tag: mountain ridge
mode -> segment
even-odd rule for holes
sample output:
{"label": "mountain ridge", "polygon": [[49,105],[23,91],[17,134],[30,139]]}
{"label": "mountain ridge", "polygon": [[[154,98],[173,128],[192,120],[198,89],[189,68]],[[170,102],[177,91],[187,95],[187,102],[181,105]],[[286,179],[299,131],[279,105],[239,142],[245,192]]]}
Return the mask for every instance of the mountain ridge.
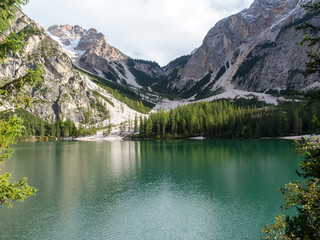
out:
{"label": "mountain ridge", "polygon": [[[0,64],[0,84],[9,79],[14,79],[23,76],[28,70],[38,64],[43,65],[44,74],[42,83],[37,88],[28,88],[24,90],[27,94],[32,96],[33,100],[33,106],[24,108],[33,114],[49,123],[53,123],[57,121],[70,119],[78,125],[81,124],[87,125],[101,123],[105,126],[110,123],[115,124],[119,124],[140,115],[140,113],[131,109],[124,103],[119,101],[111,94],[94,83],[90,77],[77,70],[73,65],[71,60],[67,54],[62,50],[61,46],[42,30],[38,24],[19,11],[16,18],[13,22],[10,31],[19,34],[27,31],[30,33],[25,39],[25,46],[21,52],[15,55],[9,54],[4,64]],[[1,110],[11,108],[4,101]]]}
{"label": "mountain ridge", "polygon": [[[273,1],[255,0],[249,8],[222,20],[209,30],[203,41],[203,44],[189,55],[180,57],[161,67],[155,62],[130,58],[107,42],[104,35],[93,28],[87,30],[77,25],[54,25],[48,29],[49,35],[44,32],[26,39],[28,43],[24,52],[15,56],[10,56],[7,60],[8,64],[0,66],[0,81],[21,76],[31,65],[31,60],[45,65],[44,85],[38,89],[28,89],[36,101],[33,108],[28,110],[50,123],[55,120],[71,119],[77,123],[92,124],[100,122],[104,124],[118,124],[143,115],[131,109],[135,105],[135,109],[145,113],[147,111],[144,104],[154,109],[169,108],[195,101],[210,101],[220,98],[230,98],[255,96],[262,100],[275,103],[277,99],[265,93],[288,93],[295,90],[306,90],[320,87],[315,75],[305,78],[303,74],[303,64],[307,59],[306,51],[295,44],[302,39],[303,33],[295,30],[294,26],[306,20],[310,20],[320,24],[319,14],[309,15],[299,7],[299,0]],[[30,25],[40,30],[39,25],[20,12],[10,31],[18,32]]]}
{"label": "mountain ridge", "polygon": [[[80,67],[107,79],[138,89],[145,89],[155,94],[161,94],[170,95],[174,98],[183,99],[204,99],[233,89],[252,92],[287,92],[299,90],[306,90],[318,86],[316,76],[310,76],[305,80],[303,74],[303,64],[307,59],[305,50],[294,45],[302,39],[302,33],[294,31],[294,23],[306,17],[306,11],[300,7],[300,0],[274,0],[270,1],[262,0],[255,0],[249,8],[221,20],[212,27],[204,38],[202,45],[189,55],[175,59],[163,67],[148,61],[132,59],[124,54],[125,58],[108,61],[108,57],[93,51],[88,51],[83,55],[84,63],[79,63]],[[286,49],[291,54],[287,54],[282,49]],[[315,15],[312,20],[319,21]],[[52,33],[52,28],[47,30]],[[273,78],[278,74],[278,79]],[[100,63],[94,59],[100,59]],[[281,63],[283,67],[279,67]]]}

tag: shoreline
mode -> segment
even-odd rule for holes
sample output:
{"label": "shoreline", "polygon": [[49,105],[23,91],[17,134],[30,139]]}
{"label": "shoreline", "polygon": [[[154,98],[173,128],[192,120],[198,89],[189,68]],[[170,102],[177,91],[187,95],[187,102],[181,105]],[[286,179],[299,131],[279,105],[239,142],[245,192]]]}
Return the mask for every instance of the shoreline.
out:
{"label": "shoreline", "polygon": [[[247,138],[225,137],[208,138],[204,136],[187,137],[183,138],[147,138],[149,139],[138,138],[136,139],[143,140],[173,140],[178,139],[193,140],[197,140],[202,141],[200,140],[221,139],[270,139],[291,140],[301,140],[302,138],[307,139],[307,138],[312,139],[315,137],[320,138],[319,134],[315,135],[307,134],[305,135],[290,136],[276,137],[261,137],[255,138],[251,137]],[[103,136],[103,134],[98,134],[91,136],[80,137],[71,139],[70,140],[81,141],[121,141],[125,139],[132,140],[137,140],[134,138],[129,138],[130,135],[135,134],[132,132],[121,132],[117,131],[119,132],[113,132],[107,136]],[[65,140],[69,140],[70,139],[63,139]]]}
{"label": "shoreline", "polygon": [[[306,139],[308,138],[312,140],[315,137],[320,139],[320,134],[309,134],[293,136],[273,137],[250,137],[246,138],[240,137],[214,137],[196,136],[192,137],[170,138],[131,138],[130,136],[135,133],[132,131],[114,131],[107,135],[102,134],[105,131],[98,131],[96,135],[77,137],[69,137],[63,138],[59,140],[56,139],[52,141],[87,141],[93,142],[112,141],[135,140],[195,140],[202,141],[200,140],[221,139],[269,139],[292,140],[301,140],[302,138]],[[39,137],[34,136],[27,139],[29,140],[23,139],[18,140],[18,142],[35,142],[39,141]],[[48,140],[49,139],[43,139],[44,142],[48,142],[53,140],[52,139]]]}

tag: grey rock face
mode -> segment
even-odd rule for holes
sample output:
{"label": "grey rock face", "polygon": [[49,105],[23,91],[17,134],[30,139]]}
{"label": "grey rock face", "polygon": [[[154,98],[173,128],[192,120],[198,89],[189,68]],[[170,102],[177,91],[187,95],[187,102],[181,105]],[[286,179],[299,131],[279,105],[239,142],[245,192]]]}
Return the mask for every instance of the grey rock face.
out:
{"label": "grey rock face", "polygon": [[[233,77],[233,83],[235,88],[249,91],[270,92],[278,91],[279,92],[298,91],[309,88],[312,84],[316,82],[318,78],[316,75],[305,77],[304,72],[306,67],[305,62],[307,58],[306,50],[296,45],[303,38],[303,33],[299,31],[295,30],[294,26],[282,28],[277,37],[276,41],[272,42],[269,41],[263,42],[257,45],[244,60]],[[320,16],[315,16],[312,21],[320,23]]]}
{"label": "grey rock face", "polygon": [[[274,0],[270,1],[264,0],[255,0],[250,7],[237,14],[233,15],[218,22],[208,33],[204,39],[202,46],[197,49],[191,56],[190,60],[178,72],[177,76],[168,80],[167,87],[178,92],[183,92],[188,91],[196,85],[200,85],[199,92],[208,90],[213,94],[217,91],[221,91],[234,88],[250,91],[289,90],[301,90],[306,88],[317,80],[314,76],[304,79],[302,72],[304,68],[304,62],[307,60],[305,50],[297,46],[297,42],[301,41],[302,37],[302,33],[297,32],[294,28],[295,23],[302,20],[306,13],[300,6],[298,0]],[[210,76],[210,81],[206,84],[199,84],[206,76]],[[318,21],[316,17],[312,17],[313,21]]]}
{"label": "grey rock face", "polygon": [[137,88],[149,86],[162,77],[164,73],[160,67],[153,64],[152,62],[132,59],[128,57],[116,48],[108,44],[103,34],[92,28],[88,30],[86,30],[78,26],[60,25],[55,25],[47,29],[49,33],[58,38],[59,41],[73,60],[76,65],[90,72],[101,76],[111,81]]}
{"label": "grey rock face", "polygon": [[[218,22],[206,35],[201,46],[190,55],[178,58],[162,68],[157,63],[148,61],[132,59],[108,44],[103,34],[92,28],[87,30],[77,25],[57,25],[50,27],[48,31],[52,37],[60,43],[64,50],[46,34],[36,35],[29,38],[25,53],[16,56],[12,56],[7,60],[8,64],[0,66],[0,80],[8,77],[13,78],[23,75],[32,64],[29,59],[35,59],[45,65],[45,76],[44,83],[39,92],[35,92],[34,96],[43,102],[39,106],[35,104],[34,112],[46,119],[56,118],[61,119],[70,118],[79,122],[83,120],[91,102],[98,101],[84,82],[83,76],[72,67],[73,64],[105,79],[132,88],[137,91],[142,88],[163,94],[175,94],[176,98],[185,98],[202,99],[229,89],[237,89],[249,91],[265,92],[301,90],[316,86],[317,76],[304,77],[303,73],[307,57],[304,49],[297,46],[297,42],[301,41],[302,33],[295,30],[294,26],[308,19],[320,25],[320,15],[309,16],[300,6],[298,0],[255,0],[249,8]],[[20,31],[28,25],[36,24],[22,14],[17,18],[23,18],[24,21],[17,20],[12,31]],[[93,108],[92,118],[98,120],[104,118]]]}
{"label": "grey rock face", "polygon": [[[85,76],[81,75],[78,71],[73,68],[71,60],[62,50],[59,44],[48,36],[43,29],[42,33],[36,34],[29,37],[23,53],[20,53],[16,56],[9,56],[6,60],[5,64],[0,65],[0,82],[9,79],[13,79],[22,76],[31,68],[38,64],[44,64],[44,72],[43,81],[39,88],[26,90],[34,99],[33,107],[27,110],[33,113],[39,117],[49,122],[57,120],[63,120],[70,119],[77,123],[84,123],[86,114],[90,111],[90,116],[92,121],[101,121],[107,117],[103,115],[94,107],[89,104],[99,101],[85,83]],[[15,21],[12,26],[11,31],[19,32],[27,27],[39,28],[37,24],[22,13],[18,13]],[[83,28],[77,27],[72,28],[70,26],[65,29],[70,28],[74,36],[84,34]],[[108,109],[108,103],[103,102],[103,105]],[[63,34],[63,31],[57,31],[57,34]],[[65,38],[64,41],[67,43],[69,39]]]}

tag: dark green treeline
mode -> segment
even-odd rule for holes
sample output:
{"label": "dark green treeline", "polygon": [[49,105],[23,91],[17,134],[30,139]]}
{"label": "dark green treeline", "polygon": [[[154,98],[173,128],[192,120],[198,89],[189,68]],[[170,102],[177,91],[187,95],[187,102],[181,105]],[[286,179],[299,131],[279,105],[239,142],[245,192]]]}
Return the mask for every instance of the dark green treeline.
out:
{"label": "dark green treeline", "polygon": [[[21,109],[16,109],[15,114],[23,119],[24,130],[22,134],[22,139],[31,137],[36,136],[42,138],[46,137],[57,139],[64,137],[71,137],[69,136],[75,137],[95,134],[98,128],[92,127],[87,128],[80,124],[77,128],[75,123],[69,119],[65,121],[59,120],[61,121],[54,121],[51,123],[46,122],[32,114],[20,108]],[[13,113],[11,112],[4,111],[0,113],[0,119],[8,120]]]}
{"label": "dark green treeline", "polygon": [[306,107],[302,102],[283,102],[276,106],[261,106],[251,105],[242,101],[237,103],[234,103],[227,100],[212,102],[201,102],[179,107],[169,111],[163,110],[151,114],[149,118],[140,118],[140,134],[136,137],[155,138],[170,138],[189,137],[202,135],[208,137],[274,137],[290,135],[298,135],[315,131],[319,125],[318,118],[320,114],[320,110],[319,106]]}

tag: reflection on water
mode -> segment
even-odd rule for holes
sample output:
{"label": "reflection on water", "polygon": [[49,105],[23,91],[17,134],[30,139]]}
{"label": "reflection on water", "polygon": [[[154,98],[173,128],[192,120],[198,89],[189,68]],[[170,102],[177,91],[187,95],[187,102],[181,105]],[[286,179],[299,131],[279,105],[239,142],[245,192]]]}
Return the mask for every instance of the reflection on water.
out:
{"label": "reflection on water", "polygon": [[297,166],[296,158],[290,150],[293,146],[291,141],[269,140],[216,140],[198,141],[185,140],[181,141],[143,141],[101,142],[21,143],[16,146],[16,156],[5,163],[5,170],[12,171],[14,176],[28,176],[30,184],[40,189],[37,195],[9,210],[2,207],[0,211],[1,218],[8,220],[0,222],[1,239],[258,239],[260,227],[273,221],[274,216],[279,213],[279,208],[282,195],[276,190],[284,184],[296,178],[294,170]]}

